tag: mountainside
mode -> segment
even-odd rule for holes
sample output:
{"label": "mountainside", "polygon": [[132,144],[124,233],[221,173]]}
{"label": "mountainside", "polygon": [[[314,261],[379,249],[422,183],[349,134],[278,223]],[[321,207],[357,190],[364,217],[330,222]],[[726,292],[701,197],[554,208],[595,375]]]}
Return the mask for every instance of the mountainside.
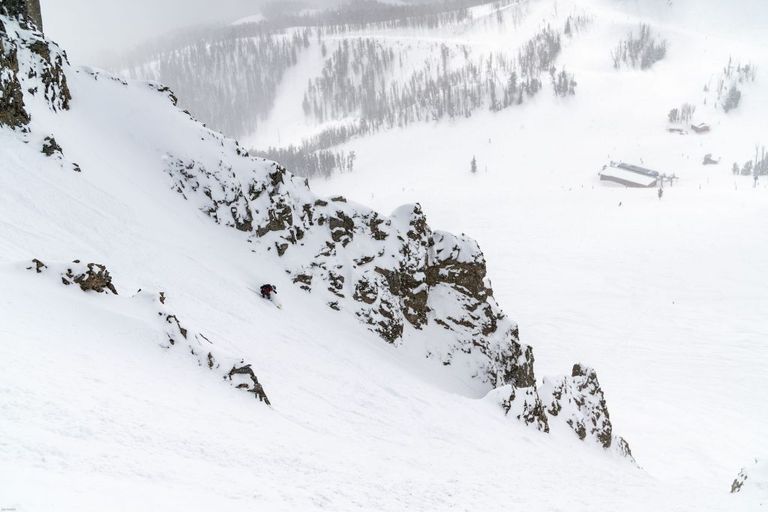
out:
{"label": "mountainside", "polygon": [[[128,80],[92,69],[69,67],[64,52],[20,17],[0,15],[0,234],[0,272],[4,286],[0,358],[8,363],[0,378],[1,481],[10,482],[0,504],[22,510],[238,509],[255,506],[271,510],[338,509],[420,510],[525,508],[530,509],[640,510],[691,507],[703,511],[755,505],[765,498],[758,492],[736,497],[693,480],[658,480],[635,464],[627,442],[615,434],[605,395],[590,361],[568,360],[559,370],[569,374],[540,379],[525,332],[502,311],[489,280],[504,263],[488,261],[473,238],[433,229],[426,219],[432,210],[416,203],[397,207],[389,217],[331,192],[315,195],[308,183],[276,163],[251,156],[239,143],[203,126],[178,106],[174,92],[159,83]],[[413,152],[391,152],[391,173],[416,189],[435,175],[402,178]],[[425,196],[445,220],[451,204],[436,205],[435,195],[467,190],[459,180]],[[259,298],[260,284],[277,284],[279,303]],[[349,174],[337,184],[361,198],[367,196]],[[394,183],[377,189],[375,203],[389,202]],[[490,234],[483,235],[495,247],[510,241],[506,233]],[[503,190],[485,197],[503,204]],[[516,304],[528,299],[505,290]],[[439,223],[463,229],[467,221]],[[382,136],[403,137],[408,133],[394,131]],[[528,272],[523,264],[508,272]]]}

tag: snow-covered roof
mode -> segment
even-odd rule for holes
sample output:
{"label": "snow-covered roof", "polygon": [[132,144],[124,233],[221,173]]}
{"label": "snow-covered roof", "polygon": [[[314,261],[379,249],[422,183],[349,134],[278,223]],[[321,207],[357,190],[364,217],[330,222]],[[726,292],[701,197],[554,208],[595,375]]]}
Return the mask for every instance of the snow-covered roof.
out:
{"label": "snow-covered roof", "polygon": [[631,164],[623,163],[617,163],[615,167],[636,173],[648,176],[657,177],[661,174],[656,171],[639,166]]}
{"label": "snow-covered roof", "polygon": [[629,185],[633,185],[643,187],[649,187],[656,183],[658,178],[654,176],[643,174],[622,168],[616,167],[608,167],[599,173],[601,178],[619,182]]}

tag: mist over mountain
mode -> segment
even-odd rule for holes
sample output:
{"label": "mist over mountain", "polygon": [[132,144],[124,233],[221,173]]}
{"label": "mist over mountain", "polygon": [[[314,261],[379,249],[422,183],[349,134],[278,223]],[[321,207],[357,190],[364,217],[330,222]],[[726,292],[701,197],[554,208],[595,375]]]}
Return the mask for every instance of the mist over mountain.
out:
{"label": "mist over mountain", "polygon": [[754,0],[486,0],[317,2],[166,1],[125,4],[43,1],[43,32],[34,0],[0,0],[0,509],[22,511],[185,510],[567,511],[757,511],[768,505],[767,429],[768,305],[768,101],[767,4]]}

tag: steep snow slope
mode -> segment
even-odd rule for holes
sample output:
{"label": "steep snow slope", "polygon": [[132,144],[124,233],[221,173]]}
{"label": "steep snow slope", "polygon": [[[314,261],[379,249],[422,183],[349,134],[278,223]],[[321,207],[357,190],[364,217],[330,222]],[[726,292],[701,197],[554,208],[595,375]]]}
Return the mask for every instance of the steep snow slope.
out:
{"label": "steep snow slope", "polygon": [[[731,165],[753,159],[756,147],[768,141],[765,36],[761,31],[768,14],[763,3],[578,1],[558,3],[541,22],[557,24],[575,7],[593,19],[588,28],[568,42],[558,62],[574,73],[579,84],[575,97],[561,99],[541,95],[527,105],[497,113],[482,113],[470,119],[409,128],[355,141],[344,147],[357,153],[356,172],[313,183],[315,189],[339,191],[382,209],[417,197],[435,222],[474,234],[485,251],[497,297],[519,314],[523,337],[537,347],[537,366],[544,375],[556,371],[567,360],[587,359],[597,367],[612,407],[612,419],[629,435],[637,462],[657,478],[726,492],[735,470],[762,452],[768,441],[765,403],[768,324],[763,313],[768,307],[768,245],[763,234],[768,207],[768,180],[761,178],[756,189],[750,176],[732,176]],[[641,22],[650,23],[655,32],[669,41],[668,56],[648,71],[613,70],[609,51]],[[632,190],[602,185],[595,175],[610,159],[637,162],[681,178],[659,201],[654,190]],[[741,107],[728,114],[704,104],[703,88],[728,64],[729,57],[757,65],[757,83],[745,85]],[[695,120],[712,123],[713,131],[704,136],[667,134],[666,113],[685,101],[697,105]],[[700,163],[707,152],[722,158],[722,164],[705,168]],[[478,156],[480,174],[468,174],[472,155]],[[478,41],[490,39],[478,32]]]}
{"label": "steep snow slope", "polygon": [[[0,404],[2,505],[24,510],[238,509],[250,505],[273,510],[330,509],[436,510],[497,508],[643,510],[681,505],[720,511],[732,502],[716,489],[701,489],[698,481],[669,482],[656,480],[634,465],[592,444],[579,443],[566,425],[556,422],[549,437],[504,415],[497,403],[510,395],[504,388],[478,400],[457,377],[434,363],[387,344],[348,314],[333,313],[323,302],[292,285],[283,261],[239,231],[218,226],[172,189],[167,154],[219,168],[221,162],[240,162],[237,145],[199,126],[170,104],[167,93],[141,83],[125,84],[106,75],[64,67],[72,95],[71,109],[52,113],[49,102],[25,90],[25,105],[32,117],[27,134],[0,128],[2,215],[0,243],[2,294]],[[218,381],[174,331],[174,345],[168,341],[168,323],[157,316],[159,291],[168,295],[163,307],[177,315],[187,332],[203,334],[223,358],[243,358],[252,364],[273,404],[272,409]],[[120,295],[99,295],[61,284],[57,272],[75,258],[106,263]],[[266,281],[277,283],[284,310],[258,299],[251,289]],[[46,135],[54,135],[64,154],[46,158],[39,152]],[[275,171],[269,163],[249,164],[261,179]],[[41,274],[26,269],[35,256],[49,265]],[[3,18],[4,27],[30,38],[11,21]],[[35,59],[25,48],[20,59]]]}

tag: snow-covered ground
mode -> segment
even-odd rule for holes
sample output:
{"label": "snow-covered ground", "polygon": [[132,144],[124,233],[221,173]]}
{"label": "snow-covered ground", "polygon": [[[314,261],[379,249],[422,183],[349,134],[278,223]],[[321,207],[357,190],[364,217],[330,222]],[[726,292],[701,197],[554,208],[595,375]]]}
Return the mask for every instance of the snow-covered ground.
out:
{"label": "snow-covered ground", "polygon": [[[638,466],[556,429],[548,436],[505,417],[491,395],[481,400],[460,392],[433,366],[383,342],[349,315],[338,314],[294,286],[273,258],[252,251],[243,233],[218,226],[171,190],[162,157],[169,153],[213,163],[230,148],[147,86],[69,72],[73,109],[53,115],[42,101],[30,101],[32,131],[26,145],[18,134],[0,128],[0,507],[26,511],[69,510],[527,510],[755,510],[767,499],[761,491],[729,495],[732,479],[767,447],[768,312],[768,184],[730,175],[730,163],[750,159],[756,143],[768,143],[765,41],[693,30],[678,17],[646,13],[670,41],[670,55],[648,72],[612,70],[608,45],[638,23],[630,4],[582,2],[576,7],[593,9],[594,24],[568,44],[562,59],[580,82],[576,97],[555,100],[547,91],[518,109],[383,133],[348,144],[359,155],[354,173],[311,184],[322,195],[343,194],[386,213],[403,203],[420,201],[432,227],[473,235],[484,249],[497,301],[520,325],[522,340],[535,346],[537,376],[562,373],[578,360],[597,368],[616,430],[628,439]],[[203,333],[225,351],[249,360],[273,403],[271,409],[216,378],[181,346],[167,348],[152,307],[138,291],[168,293],[168,305],[188,328]],[[743,105],[729,116],[699,107],[713,127],[711,134],[678,136],[666,132],[666,111],[685,101],[700,102],[702,85],[734,54],[759,66],[757,83],[744,89]],[[79,259],[107,264],[121,295],[86,294],[25,268],[33,257],[51,264]],[[595,174],[610,159],[636,161],[681,177],[659,200],[655,190],[633,190],[601,184]],[[79,163],[82,174],[39,153],[41,137],[54,133],[67,161]],[[251,289],[268,280],[279,286],[282,311],[259,299]],[[701,167],[705,152],[724,157],[721,166]],[[476,154],[480,173],[469,175],[469,161]]]}
{"label": "snow-covered ground", "polygon": [[[473,234],[485,252],[496,295],[520,320],[522,336],[537,348],[537,367],[542,374],[557,372],[568,361],[587,360],[599,370],[617,427],[628,436],[639,464],[655,478],[728,492],[723,485],[741,464],[768,447],[768,371],[768,291],[768,238],[764,234],[768,209],[768,181],[764,177],[754,189],[752,178],[731,175],[732,162],[744,163],[768,139],[765,37],[755,38],[748,22],[741,32],[728,32],[703,13],[693,26],[671,12],[647,14],[641,18],[587,2],[578,2],[594,16],[593,25],[573,39],[560,59],[580,82],[575,97],[562,100],[542,95],[528,105],[498,113],[484,113],[467,120],[412,127],[352,142],[345,147],[357,152],[356,172],[312,183],[321,192],[337,191],[386,211],[403,201],[420,201],[434,226]],[[651,22],[669,42],[669,56],[648,72],[613,70],[608,43],[619,38],[640,19]],[[727,115],[701,105],[703,84],[726,64],[730,55],[758,65],[758,82],[745,90],[742,108]],[[612,159],[639,163],[681,178],[658,200],[656,190],[630,189],[600,183],[596,172]],[[680,136],[666,132],[666,111],[686,101],[698,104],[697,117],[714,125],[711,134]],[[705,153],[723,157],[720,166],[701,166]],[[731,27],[734,13],[730,6],[717,19]],[[476,156],[480,173],[469,174],[471,157]],[[754,4],[748,15],[765,16],[765,9]]]}

